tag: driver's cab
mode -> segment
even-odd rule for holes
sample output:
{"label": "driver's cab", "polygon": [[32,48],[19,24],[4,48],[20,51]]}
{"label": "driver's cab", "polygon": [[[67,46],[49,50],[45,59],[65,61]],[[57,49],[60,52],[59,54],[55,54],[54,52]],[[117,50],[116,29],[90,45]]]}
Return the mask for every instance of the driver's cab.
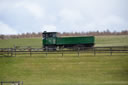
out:
{"label": "driver's cab", "polygon": [[48,32],[44,31],[42,34],[43,38],[42,42],[43,40],[43,46],[44,50],[48,50],[52,49],[53,50],[54,49],[55,51],[56,47],[56,42],[57,36],[57,32]]}
{"label": "driver's cab", "polygon": [[49,46],[54,45],[56,44],[57,32],[48,32],[44,31],[42,35],[43,37],[43,46],[44,46],[48,45],[46,46],[51,45]]}

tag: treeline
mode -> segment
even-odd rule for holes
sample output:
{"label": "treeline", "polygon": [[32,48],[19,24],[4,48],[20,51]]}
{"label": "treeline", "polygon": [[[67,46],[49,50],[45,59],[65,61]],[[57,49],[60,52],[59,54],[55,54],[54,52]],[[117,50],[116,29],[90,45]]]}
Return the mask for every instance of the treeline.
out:
{"label": "treeline", "polygon": [[117,31],[112,32],[108,30],[104,31],[101,31],[103,32],[98,31],[84,32],[67,32],[59,33],[60,36],[96,36],[109,35],[128,35],[128,30],[124,30],[120,32],[115,32]]}
{"label": "treeline", "polygon": [[38,32],[38,33],[33,32],[31,33],[25,33],[14,35],[0,35],[0,39],[12,39],[25,38],[35,38],[42,37],[42,32]]}
{"label": "treeline", "polygon": [[[117,31],[112,32],[108,30],[104,31],[101,32],[99,31],[87,32],[68,32],[58,33],[59,36],[97,36],[110,35],[128,35],[128,30],[124,30],[120,32],[115,32]],[[31,33],[25,33],[14,35],[0,35],[0,39],[12,39],[25,38],[38,38],[42,37],[42,32],[38,32],[38,33],[33,32]]]}

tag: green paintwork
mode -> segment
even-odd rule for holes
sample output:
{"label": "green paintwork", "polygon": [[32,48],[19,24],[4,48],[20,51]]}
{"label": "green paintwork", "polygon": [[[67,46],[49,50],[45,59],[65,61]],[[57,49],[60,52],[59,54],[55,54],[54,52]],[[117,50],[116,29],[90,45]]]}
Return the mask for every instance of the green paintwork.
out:
{"label": "green paintwork", "polygon": [[85,36],[87,37],[83,36],[85,37],[63,37],[49,38],[43,39],[43,45],[54,45],[52,44],[56,45],[54,44],[58,45],[71,44],[94,44],[95,39],[94,36]]}
{"label": "green paintwork", "polygon": [[47,39],[43,39],[43,45],[51,45],[56,44],[56,38],[45,38]]}
{"label": "green paintwork", "polygon": [[85,37],[64,37],[60,38],[62,37],[57,38],[57,45],[61,45],[64,44],[62,45],[67,44],[89,44],[94,43],[94,36],[87,36]]}

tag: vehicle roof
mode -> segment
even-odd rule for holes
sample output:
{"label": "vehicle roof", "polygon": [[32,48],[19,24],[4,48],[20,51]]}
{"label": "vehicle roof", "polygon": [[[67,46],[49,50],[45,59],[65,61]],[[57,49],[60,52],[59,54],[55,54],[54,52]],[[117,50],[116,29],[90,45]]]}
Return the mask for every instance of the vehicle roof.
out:
{"label": "vehicle roof", "polygon": [[43,34],[55,33],[58,33],[56,32],[50,32],[44,31]]}

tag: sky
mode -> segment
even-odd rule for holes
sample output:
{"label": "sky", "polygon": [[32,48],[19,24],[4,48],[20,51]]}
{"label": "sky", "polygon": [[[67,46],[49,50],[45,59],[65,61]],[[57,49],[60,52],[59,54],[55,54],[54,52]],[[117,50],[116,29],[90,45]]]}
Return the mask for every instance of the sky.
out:
{"label": "sky", "polygon": [[117,31],[128,30],[128,0],[0,0],[0,34],[17,34],[31,32],[41,32],[46,31],[50,32],[54,31],[59,32],[79,32],[100,31],[108,30],[113,31]]}

